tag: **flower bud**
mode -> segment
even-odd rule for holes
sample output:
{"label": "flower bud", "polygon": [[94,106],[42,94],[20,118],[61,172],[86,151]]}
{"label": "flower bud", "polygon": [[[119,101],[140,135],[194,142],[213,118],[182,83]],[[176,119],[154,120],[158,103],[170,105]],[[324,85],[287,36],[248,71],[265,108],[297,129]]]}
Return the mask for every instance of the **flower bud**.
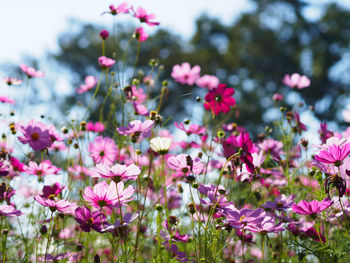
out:
{"label": "flower bud", "polygon": [[106,30],[102,30],[100,33],[100,37],[104,40],[106,40],[109,36],[109,32]]}

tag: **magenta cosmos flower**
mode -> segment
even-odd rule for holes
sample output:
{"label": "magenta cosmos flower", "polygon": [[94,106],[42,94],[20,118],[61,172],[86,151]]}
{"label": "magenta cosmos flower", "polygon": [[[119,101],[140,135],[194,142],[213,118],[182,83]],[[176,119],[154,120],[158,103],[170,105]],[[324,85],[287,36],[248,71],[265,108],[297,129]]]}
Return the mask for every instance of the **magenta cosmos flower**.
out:
{"label": "magenta cosmos flower", "polygon": [[129,12],[130,7],[129,7],[128,3],[124,2],[119,5],[120,6],[115,7],[113,4],[109,6],[110,11],[109,13],[113,15],[122,14],[130,13]]}
{"label": "magenta cosmos flower", "polygon": [[106,217],[99,211],[91,212],[91,211],[88,207],[84,206],[82,207],[78,207],[75,211],[75,218],[74,218],[79,224],[81,228],[84,232],[90,232],[91,230],[92,229],[96,231],[101,233],[104,228],[104,227],[109,224],[106,222]]}
{"label": "magenta cosmos flower", "polygon": [[296,73],[295,73],[291,75],[291,76],[287,74],[284,77],[282,81],[286,86],[297,89],[302,89],[307,87],[310,86],[310,79],[309,79],[305,76],[301,76],[300,74]]}
{"label": "magenta cosmos flower", "polygon": [[98,58],[99,65],[104,69],[110,68],[115,64],[115,60],[114,60],[110,58],[105,57],[107,56],[102,56]]}
{"label": "magenta cosmos flower", "polygon": [[310,203],[303,200],[302,200],[297,204],[293,204],[292,206],[292,210],[296,213],[303,215],[315,215],[325,210],[333,204],[333,200],[332,202],[329,198],[325,198],[324,200],[320,201],[314,200],[310,202]]}
{"label": "magenta cosmos flower", "polygon": [[143,42],[147,40],[148,36],[148,35],[144,30],[142,27],[139,27],[135,30],[134,35],[134,36],[138,41]]}
{"label": "magenta cosmos flower", "polygon": [[184,84],[193,85],[197,80],[200,76],[200,72],[201,68],[197,65],[192,68],[188,62],[185,62],[180,65],[176,65],[172,68],[172,72],[171,75],[174,80],[179,83]]}
{"label": "magenta cosmos flower", "polygon": [[262,223],[266,215],[265,211],[263,209],[259,208],[255,210],[253,210],[244,208],[240,210],[226,210],[227,214],[227,219],[230,225],[234,228],[239,229],[246,228],[247,226],[251,227],[255,227],[259,224]]}
{"label": "magenta cosmos flower", "polygon": [[213,110],[213,112],[217,115],[221,112],[226,113],[230,111],[231,106],[235,105],[235,99],[231,96],[235,93],[233,88],[227,88],[225,84],[219,84],[217,88],[213,90],[209,91],[210,92],[206,94],[205,99],[206,103],[204,104],[204,108],[207,110]]}
{"label": "magenta cosmos flower", "polygon": [[82,94],[94,88],[97,84],[98,83],[97,79],[93,76],[86,76],[84,82],[85,80],[85,83],[80,85],[80,88],[76,91],[80,94]]}
{"label": "magenta cosmos flower", "polygon": [[0,216],[9,216],[7,217],[16,216],[22,215],[22,212],[11,205],[0,205]]}
{"label": "magenta cosmos flower", "polygon": [[217,88],[217,87],[219,84],[219,80],[216,76],[210,75],[204,75],[196,80],[196,85],[202,88],[206,88],[210,90]]}
{"label": "magenta cosmos flower", "polygon": [[327,150],[320,151],[319,155],[315,155],[315,159],[318,161],[323,163],[332,164],[339,167],[342,163],[345,158],[349,156],[350,152],[350,143],[343,145],[333,145],[329,146]]}
{"label": "magenta cosmos flower", "polygon": [[90,122],[88,123],[87,123],[86,127],[87,131],[95,132],[98,133],[102,133],[105,129],[105,127],[103,123],[99,122],[94,123]]}
{"label": "magenta cosmos flower", "polygon": [[131,135],[132,139],[133,142],[140,141],[145,138],[147,138],[151,136],[151,130],[154,122],[151,120],[147,120],[143,122],[139,120],[134,120],[129,123],[127,127],[121,126],[123,127],[118,127],[117,130],[121,135]]}
{"label": "magenta cosmos flower", "polygon": [[159,22],[158,22],[150,21],[156,18],[154,14],[147,14],[147,12],[144,8],[140,7],[139,6],[136,10],[136,12],[132,6],[133,14],[134,12],[134,17],[139,19],[141,23],[145,23],[150,26],[155,26],[159,25]]}
{"label": "magenta cosmos flower", "polygon": [[15,101],[6,96],[0,96],[0,102],[3,103],[14,104],[15,102]]}
{"label": "magenta cosmos flower", "polygon": [[24,64],[20,64],[20,67],[23,72],[29,77],[27,78],[38,77],[43,77],[45,76],[43,72],[35,69]]}
{"label": "magenta cosmos flower", "polygon": [[101,208],[106,206],[111,207],[121,206],[125,206],[125,203],[129,202],[134,199],[130,197],[134,194],[134,189],[131,185],[124,189],[124,183],[120,181],[117,185],[113,180],[109,185],[104,181],[97,184],[93,188],[86,187],[83,194],[83,198],[91,205],[95,207]]}
{"label": "magenta cosmos flower", "polygon": [[108,137],[99,136],[95,138],[94,142],[91,142],[88,147],[88,150],[91,156],[96,164],[102,163],[107,165],[111,165],[115,162],[118,151],[117,147],[113,139],[112,139]]}
{"label": "magenta cosmos flower", "polygon": [[92,169],[91,173],[91,177],[110,178],[118,182],[122,180],[136,180],[138,176],[141,172],[140,168],[134,164],[130,164],[129,166],[118,164],[115,165],[111,167],[104,164],[97,164],[95,168]]}
{"label": "magenta cosmos flower", "polygon": [[20,126],[20,129],[23,134],[23,136],[22,137],[18,137],[19,141],[23,143],[23,144],[27,144],[27,143],[32,147],[34,151],[40,151],[46,148],[49,148],[53,144],[51,128],[40,122],[32,119],[29,122],[26,126]]}
{"label": "magenta cosmos flower", "polygon": [[102,30],[102,32],[101,30],[99,34],[102,39],[105,40],[109,37],[109,32],[106,30]]}

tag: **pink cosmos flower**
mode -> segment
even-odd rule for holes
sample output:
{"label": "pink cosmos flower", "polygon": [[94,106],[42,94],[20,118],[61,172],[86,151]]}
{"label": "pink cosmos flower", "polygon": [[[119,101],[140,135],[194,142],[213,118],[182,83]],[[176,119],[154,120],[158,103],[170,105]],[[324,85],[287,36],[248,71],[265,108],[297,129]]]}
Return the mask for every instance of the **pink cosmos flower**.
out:
{"label": "pink cosmos flower", "polygon": [[3,103],[14,104],[15,102],[15,101],[6,96],[0,96],[0,102]]}
{"label": "pink cosmos flower", "polygon": [[6,77],[2,80],[9,86],[16,85],[20,85],[22,82],[22,80],[14,78],[8,77]]}
{"label": "pink cosmos flower", "polygon": [[43,194],[40,196],[44,198],[56,197],[62,192],[65,187],[66,186],[62,186],[57,182],[51,186],[47,185],[46,184],[43,188]]}
{"label": "pink cosmos flower", "polygon": [[147,108],[142,104],[138,103],[137,101],[133,101],[132,103],[134,110],[135,115],[148,116],[149,116],[149,112]]}
{"label": "pink cosmos flower", "polygon": [[87,123],[86,127],[87,131],[95,132],[98,133],[102,133],[105,129],[105,127],[103,123],[99,122],[94,123],[90,122],[88,123]]}
{"label": "pink cosmos flower", "polygon": [[139,120],[134,120],[129,123],[127,127],[118,127],[117,130],[121,135],[131,135],[132,137],[132,141],[137,142],[135,141],[140,141],[145,138],[147,138],[151,136],[151,131],[154,121],[150,120],[145,120],[147,121],[143,122]]}
{"label": "pink cosmos flower", "polygon": [[271,233],[275,233],[284,231],[284,224],[281,222],[275,225],[275,219],[272,217],[268,216],[264,218],[263,221],[257,224],[255,224],[249,225],[245,227],[245,230],[248,230],[252,232],[263,234]]}
{"label": "pink cosmos flower", "polygon": [[345,158],[349,156],[350,152],[350,143],[348,143],[344,145],[335,145],[335,144],[328,147],[328,150],[324,150],[322,151],[317,155],[315,155],[315,159],[320,162],[325,163],[332,164],[339,167],[342,163]]}
{"label": "pink cosmos flower", "polygon": [[50,161],[44,161],[42,162],[38,165],[36,162],[30,161],[28,165],[28,166],[25,167],[25,171],[27,174],[39,176],[44,177],[42,176],[57,174],[60,169],[55,166],[52,165]]}
{"label": "pink cosmos flower", "polygon": [[111,59],[112,58],[108,58],[105,56],[100,56],[98,59],[99,65],[104,69],[110,68],[115,64],[115,60]]}
{"label": "pink cosmos flower", "polygon": [[34,197],[35,201],[36,201],[43,206],[48,207],[49,207],[52,212],[58,211],[62,213],[72,213],[72,211],[74,211],[76,207],[76,205],[64,200],[55,200],[54,197],[46,198],[43,197],[39,195],[35,195]]}
{"label": "pink cosmos flower", "polygon": [[281,158],[280,156],[283,152],[283,143],[279,141],[277,141],[271,138],[267,138],[269,139],[266,139],[260,143],[258,145],[259,148],[267,154],[271,154],[274,160],[275,160],[279,161]]}
{"label": "pink cosmos flower", "polygon": [[134,193],[134,189],[131,185],[124,189],[124,183],[120,181],[117,185],[113,180],[109,185],[104,181],[95,185],[93,189],[86,187],[83,194],[83,198],[91,205],[95,207],[101,208],[106,206],[109,207],[121,206],[125,206],[125,203],[129,202],[133,200],[132,196]]}
{"label": "pink cosmos flower", "polygon": [[36,70],[35,69],[24,64],[20,64],[20,67],[23,72],[29,77],[27,78],[38,77],[44,77],[45,75],[42,71]]}
{"label": "pink cosmos flower", "polygon": [[310,86],[310,79],[309,79],[305,76],[301,76],[300,74],[296,73],[295,73],[290,76],[287,73],[284,77],[282,81],[286,86],[297,89],[302,89],[307,87]]}
{"label": "pink cosmos flower", "polygon": [[88,147],[88,151],[96,164],[102,163],[108,165],[112,165],[115,161],[117,156],[118,150],[114,140],[108,137],[99,136],[95,138],[94,142],[90,143]]}
{"label": "pink cosmos flower", "polygon": [[203,170],[205,165],[201,162],[200,158],[196,157],[197,158],[193,159],[188,155],[184,154],[180,154],[176,156],[170,156],[168,159],[168,164],[169,168],[176,170],[176,177],[185,176],[191,174],[200,174]]}
{"label": "pink cosmos flower", "polygon": [[274,202],[268,201],[267,201],[265,205],[262,205],[262,207],[267,209],[283,211],[290,208],[294,202],[295,195],[290,195],[288,198],[286,195],[282,194],[282,195],[277,197]]}
{"label": "pink cosmos flower", "polygon": [[329,198],[325,198],[324,200],[320,201],[314,200],[310,202],[310,203],[303,200],[302,200],[297,204],[293,204],[292,206],[292,210],[296,213],[303,215],[315,215],[325,210],[330,207],[333,203]]}
{"label": "pink cosmos flower", "polygon": [[185,62],[180,65],[176,65],[172,68],[172,72],[171,75],[174,80],[182,84],[184,84],[193,85],[197,80],[200,76],[200,72],[201,68],[197,65],[192,68],[188,62]]}
{"label": "pink cosmos flower", "polygon": [[188,128],[186,129],[184,124],[183,123],[179,123],[175,122],[174,125],[179,129],[185,131],[187,135],[196,134],[200,135],[205,133],[206,130],[205,127],[195,124],[190,124]]}
{"label": "pink cosmos flower", "polygon": [[125,14],[129,12],[130,6],[129,8],[128,3],[124,2],[119,5],[120,6],[115,7],[113,4],[109,6],[110,11],[109,13],[113,15],[121,14]]}
{"label": "pink cosmos flower", "polygon": [[219,80],[216,76],[210,75],[203,75],[203,76],[197,79],[196,81],[196,85],[202,88],[206,88],[210,90],[217,88],[217,87],[219,84]]}
{"label": "pink cosmos flower", "polygon": [[138,41],[143,42],[147,40],[148,36],[148,35],[144,30],[142,27],[139,27],[135,30],[134,35],[134,36]]}
{"label": "pink cosmos flower", "polygon": [[86,76],[85,79],[85,83],[80,85],[80,88],[76,91],[80,94],[82,94],[92,89],[96,86],[98,82],[97,79],[93,76]]}
{"label": "pink cosmos flower", "polygon": [[231,96],[235,93],[233,88],[227,88],[225,84],[219,84],[217,88],[213,90],[209,91],[210,92],[206,94],[205,99],[206,103],[204,104],[204,108],[207,110],[213,110],[213,111],[217,116],[220,112],[227,113],[230,111],[230,107],[234,105],[235,105],[235,99]]}
{"label": "pink cosmos flower", "polygon": [[21,211],[16,209],[14,206],[10,205],[0,205],[0,217],[3,216],[9,216],[9,217],[22,215],[22,212]]}
{"label": "pink cosmos flower", "polygon": [[274,93],[272,99],[277,102],[278,101],[282,101],[284,97],[283,95],[279,93],[275,93],[275,95]]}
{"label": "pink cosmos flower", "polygon": [[263,209],[259,208],[255,210],[247,209],[248,208],[244,208],[240,210],[235,209],[227,210],[227,219],[229,223],[233,228],[240,229],[246,228],[247,226],[252,227],[256,227],[257,225],[262,223],[266,215],[265,211]]}
{"label": "pink cosmos flower", "polygon": [[132,9],[134,14],[133,14],[135,18],[137,18],[141,21],[139,22],[143,22],[150,26],[155,26],[159,25],[159,22],[158,22],[150,21],[156,18],[154,14],[147,14],[147,12],[144,8],[140,7],[139,6],[136,10],[136,12],[132,6],[131,9]]}
{"label": "pink cosmos flower", "polygon": [[22,137],[18,137],[19,141],[23,143],[23,144],[27,144],[27,143],[32,147],[34,151],[40,151],[46,148],[49,148],[53,143],[51,136],[52,135],[48,126],[38,121],[36,121],[32,119],[26,126],[20,126],[20,129],[23,134],[23,136]]}
{"label": "pink cosmos flower", "polygon": [[81,228],[84,232],[90,232],[91,230],[92,229],[96,231],[101,233],[104,228],[104,226],[109,225],[107,224],[105,215],[101,214],[100,211],[91,212],[91,211],[88,207],[84,206],[82,207],[78,207],[75,211],[75,218],[74,218],[79,224]]}
{"label": "pink cosmos flower", "polygon": [[130,164],[129,166],[117,164],[111,167],[108,166],[104,164],[97,164],[95,168],[93,168],[91,172],[92,172],[91,177],[110,178],[118,182],[122,180],[136,180],[138,176],[141,172],[140,168],[138,167],[134,164]]}

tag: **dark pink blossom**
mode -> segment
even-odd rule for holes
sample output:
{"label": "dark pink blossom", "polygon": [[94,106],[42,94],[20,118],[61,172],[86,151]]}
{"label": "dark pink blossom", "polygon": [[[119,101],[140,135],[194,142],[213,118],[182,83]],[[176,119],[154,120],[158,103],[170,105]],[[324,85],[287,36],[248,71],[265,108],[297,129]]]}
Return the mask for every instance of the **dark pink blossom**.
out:
{"label": "dark pink blossom", "polygon": [[107,30],[103,30],[99,32],[101,33],[99,34],[102,39],[105,40],[109,37],[109,32]]}
{"label": "dark pink blossom", "polygon": [[99,122],[94,123],[90,122],[88,122],[86,126],[87,131],[95,132],[98,133],[102,133],[105,129],[105,127],[103,123]]}
{"label": "dark pink blossom", "polygon": [[233,105],[235,105],[235,99],[231,96],[235,93],[233,88],[227,88],[225,84],[219,84],[217,88],[213,90],[209,91],[210,92],[206,94],[205,99],[206,103],[204,104],[204,108],[207,110],[212,110],[217,116],[220,112],[227,113],[228,113]]}
{"label": "dark pink blossom", "polygon": [[0,96],[0,102],[2,103],[15,104],[15,101],[6,96]]}

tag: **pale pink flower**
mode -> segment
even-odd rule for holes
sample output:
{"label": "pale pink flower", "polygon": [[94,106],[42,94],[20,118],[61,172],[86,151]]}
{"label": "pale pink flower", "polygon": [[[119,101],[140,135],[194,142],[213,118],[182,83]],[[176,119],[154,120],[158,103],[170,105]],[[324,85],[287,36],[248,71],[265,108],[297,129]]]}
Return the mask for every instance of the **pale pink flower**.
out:
{"label": "pale pink flower", "polygon": [[104,69],[110,68],[115,64],[115,60],[111,59],[112,58],[108,58],[105,56],[100,56],[98,59],[99,65]]}
{"label": "pale pink flower", "polygon": [[43,77],[46,75],[41,71],[37,70],[24,64],[20,64],[20,67],[23,72],[29,77],[27,78],[38,77]]}
{"label": "pale pink flower", "polygon": [[113,15],[122,14],[130,13],[129,12],[130,7],[129,7],[128,3],[124,2],[119,5],[120,6],[115,7],[113,4],[109,6],[110,11],[109,13]]}
{"label": "pale pink flower", "polygon": [[111,167],[104,164],[97,164],[95,168],[92,169],[91,173],[91,177],[110,178],[116,181],[127,180],[136,180],[138,176],[141,172],[140,168],[135,165],[136,164],[131,164],[127,166],[125,165],[117,164]]}
{"label": "pale pink flower", "polygon": [[80,94],[84,93],[92,89],[96,86],[98,82],[96,78],[93,76],[86,76],[85,79],[85,83],[80,85],[80,88],[76,91]]}
{"label": "pale pink flower", "polygon": [[197,79],[196,81],[196,85],[202,88],[206,88],[210,90],[217,88],[218,84],[219,84],[219,80],[216,76],[212,75],[203,75],[203,76]]}
{"label": "pale pink flower", "polygon": [[139,120],[134,120],[129,123],[127,127],[118,127],[117,130],[121,135],[131,135],[132,137],[132,141],[141,141],[142,139],[150,137],[151,133],[151,131],[154,121],[150,120],[147,120],[143,122]]}
{"label": "pale pink flower", "polygon": [[27,174],[39,176],[53,175],[58,173],[60,170],[60,168],[55,167],[57,166],[52,165],[50,161],[47,160],[42,162],[38,165],[36,162],[30,161],[28,165],[29,166],[25,166],[25,171]]}
{"label": "pale pink flower", "polygon": [[48,207],[50,208],[51,212],[60,211],[58,212],[65,213],[70,213],[74,212],[76,208],[76,204],[74,204],[64,200],[56,200],[53,198],[45,198],[39,195],[35,195],[34,197],[35,201],[36,201],[43,206]]}
{"label": "pale pink flower", "polygon": [[22,212],[11,205],[0,205],[0,216],[9,216],[9,217],[13,216],[17,216],[22,215]]}
{"label": "pale pink flower", "polygon": [[300,74],[296,73],[295,73],[290,76],[287,73],[284,77],[282,81],[286,86],[297,89],[302,89],[307,87],[310,86],[310,79],[309,79],[305,76],[301,76]]}
{"label": "pale pink flower", "polygon": [[176,65],[173,67],[171,75],[174,80],[182,84],[184,84],[193,85],[197,80],[200,76],[200,72],[201,68],[197,65],[192,68],[188,62],[185,62],[180,65]]}
{"label": "pale pink flower", "polygon": [[15,85],[19,85],[22,84],[22,80],[10,77],[6,77],[2,80],[9,86]]}

